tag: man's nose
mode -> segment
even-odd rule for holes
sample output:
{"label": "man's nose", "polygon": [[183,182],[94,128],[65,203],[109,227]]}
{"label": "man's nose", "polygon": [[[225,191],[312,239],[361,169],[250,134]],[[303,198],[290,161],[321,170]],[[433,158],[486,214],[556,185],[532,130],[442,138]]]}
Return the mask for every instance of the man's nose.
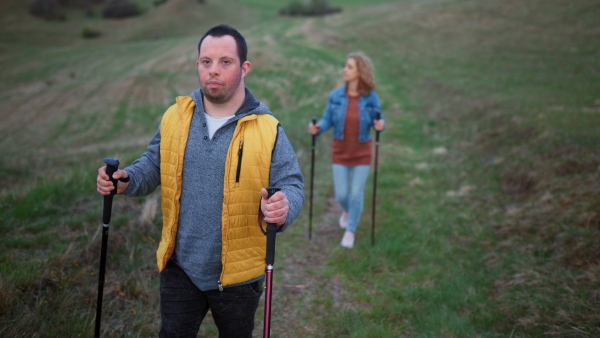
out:
{"label": "man's nose", "polygon": [[215,76],[213,75],[218,75],[220,73],[220,69],[219,65],[216,64],[212,64],[209,69],[209,74]]}

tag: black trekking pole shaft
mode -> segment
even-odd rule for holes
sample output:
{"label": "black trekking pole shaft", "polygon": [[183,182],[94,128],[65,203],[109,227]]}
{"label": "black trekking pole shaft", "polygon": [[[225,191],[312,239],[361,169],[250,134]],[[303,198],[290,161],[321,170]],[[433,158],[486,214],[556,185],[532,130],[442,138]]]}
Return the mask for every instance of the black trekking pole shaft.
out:
{"label": "black trekking pole shaft", "polygon": [[95,333],[94,337],[100,337],[100,327],[102,306],[103,294],[103,289],[105,278],[105,267],[106,259],[107,243],[109,227],[108,226],[103,226],[102,239],[101,254],[99,275],[98,286],[97,303],[96,314]]}
{"label": "black trekking pole shaft", "polygon": [[[315,156],[316,135],[312,135],[311,160],[311,167],[310,190],[310,197],[309,220],[309,230],[308,235],[309,241],[312,237],[312,227],[313,205],[313,194],[314,178]],[[317,118],[312,116],[312,124],[315,125],[317,124]]]}
{"label": "black trekking pole shaft", "polygon": [[[372,220],[371,239],[371,243],[373,247],[375,243],[375,226],[376,204],[377,178],[378,168],[378,155],[379,149],[380,131],[376,131],[375,151],[374,168],[373,188],[372,205]],[[377,113],[376,120],[381,120],[381,113]]]}
{"label": "black trekking pole shaft", "polygon": [[[265,315],[263,333],[264,338],[270,337],[270,330],[272,290],[273,270],[275,251],[275,245],[276,235],[278,228],[277,224],[271,223],[267,223],[267,227],[266,234],[267,238],[266,251],[266,281],[265,304],[265,309],[264,313]],[[269,198],[274,194],[282,189],[275,187],[269,187],[267,188]]]}
{"label": "black trekking pole shaft", "polygon": [[98,286],[98,291],[96,315],[95,330],[95,338],[100,338],[100,329],[102,305],[103,291],[105,280],[105,271],[106,261],[107,245],[109,226],[111,215],[113,197],[116,192],[117,180],[112,178],[113,173],[118,170],[119,161],[115,159],[105,158],[104,161],[106,164],[106,174],[110,177],[115,189],[108,195],[104,195],[103,212],[103,219],[102,240],[100,264]]}

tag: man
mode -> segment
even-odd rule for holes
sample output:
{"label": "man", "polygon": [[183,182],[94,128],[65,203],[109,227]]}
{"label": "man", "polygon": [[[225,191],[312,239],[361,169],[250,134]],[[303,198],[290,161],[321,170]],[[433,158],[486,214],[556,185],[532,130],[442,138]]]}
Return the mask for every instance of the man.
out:
{"label": "man", "polygon": [[[266,106],[257,100],[245,86],[244,79],[252,67],[247,58],[247,47],[244,37],[232,27],[221,25],[209,29],[199,42],[197,67],[201,88],[192,92],[191,96],[179,97],[164,115],[160,127],[150,142],[147,151],[130,166],[113,174],[113,178],[119,179],[117,192],[129,196],[145,196],[161,184],[163,219],[162,239],[156,254],[160,273],[161,337],[196,337],[201,322],[210,308],[221,337],[252,337],[254,317],[262,291],[265,269],[266,239],[258,225],[267,222],[279,224],[281,232],[296,218],[304,202],[303,179],[295,154],[283,130]],[[103,166],[97,178],[97,191],[105,196],[114,189]],[[279,186],[281,190],[268,199],[266,186]]]}

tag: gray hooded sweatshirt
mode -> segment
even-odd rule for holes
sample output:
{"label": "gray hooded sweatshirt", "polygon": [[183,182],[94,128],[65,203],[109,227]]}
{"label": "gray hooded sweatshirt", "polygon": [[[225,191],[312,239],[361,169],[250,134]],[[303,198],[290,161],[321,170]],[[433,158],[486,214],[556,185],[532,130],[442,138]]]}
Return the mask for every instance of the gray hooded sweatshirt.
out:
{"label": "gray hooded sweatshirt", "polygon": [[[180,214],[176,245],[172,260],[182,268],[198,288],[203,291],[217,289],[222,268],[221,257],[221,239],[223,188],[226,157],[238,119],[251,114],[271,114],[270,110],[253,96],[246,87],[246,99],[234,116],[215,132],[212,138],[209,137],[202,97],[201,89],[194,90],[191,95],[196,105],[192,119],[184,157],[183,177]],[[270,169],[270,186],[280,187],[289,201],[289,209],[286,223],[283,230],[296,219],[304,202],[303,177],[294,151],[283,129],[279,126]],[[127,196],[147,196],[160,184],[160,146],[161,136],[159,127],[149,144],[146,152],[130,166],[124,169],[130,175],[130,184],[123,194]],[[250,283],[262,278],[260,277],[230,286]],[[256,208],[260,207],[259,200]]]}

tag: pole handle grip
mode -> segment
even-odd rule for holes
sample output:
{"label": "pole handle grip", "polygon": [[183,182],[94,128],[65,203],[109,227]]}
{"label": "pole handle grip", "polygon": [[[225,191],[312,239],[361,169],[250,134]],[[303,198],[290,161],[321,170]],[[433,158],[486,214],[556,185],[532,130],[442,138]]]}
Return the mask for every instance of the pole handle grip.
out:
{"label": "pole handle grip", "polygon": [[[376,142],[379,143],[380,137],[380,131],[376,131]],[[377,112],[376,115],[375,121],[376,119],[377,121],[381,119],[381,112]]]}
{"label": "pole handle grip", "polygon": [[119,162],[118,160],[111,158],[104,158],[104,162],[106,165],[106,173],[109,177],[115,188],[112,192],[113,195],[116,194],[117,183],[117,179],[112,178],[112,175],[118,170]]}
{"label": "pole handle grip", "polygon": [[[266,259],[267,265],[274,265],[275,249],[275,243],[276,235],[278,228],[277,224],[267,222],[266,237],[267,235]],[[276,192],[281,190],[281,188],[275,187],[267,187],[266,189],[268,193],[268,198],[272,197]]]}
{"label": "pole handle grip", "polygon": [[[312,149],[314,152],[316,141],[316,135],[312,135]],[[314,115],[311,119],[312,124],[316,126],[317,124],[317,117],[315,116]]]}
{"label": "pole handle grip", "polygon": [[277,187],[267,187],[266,189],[268,193],[268,198],[272,197],[276,192],[281,191],[281,188]]}
{"label": "pole handle grip", "polygon": [[[266,189],[268,193],[268,195],[267,199],[271,198],[276,192],[281,191],[281,188],[277,187],[267,187]],[[275,229],[275,231],[276,231],[278,227],[277,224],[267,222],[267,233],[270,227]]]}
{"label": "pole handle grip", "polygon": [[109,195],[104,195],[103,216],[103,224],[107,225],[110,223],[113,197],[116,193],[118,180],[111,177],[118,169],[119,161],[115,159],[111,158],[104,158],[104,162],[106,165],[106,173],[109,177],[115,188]]}

